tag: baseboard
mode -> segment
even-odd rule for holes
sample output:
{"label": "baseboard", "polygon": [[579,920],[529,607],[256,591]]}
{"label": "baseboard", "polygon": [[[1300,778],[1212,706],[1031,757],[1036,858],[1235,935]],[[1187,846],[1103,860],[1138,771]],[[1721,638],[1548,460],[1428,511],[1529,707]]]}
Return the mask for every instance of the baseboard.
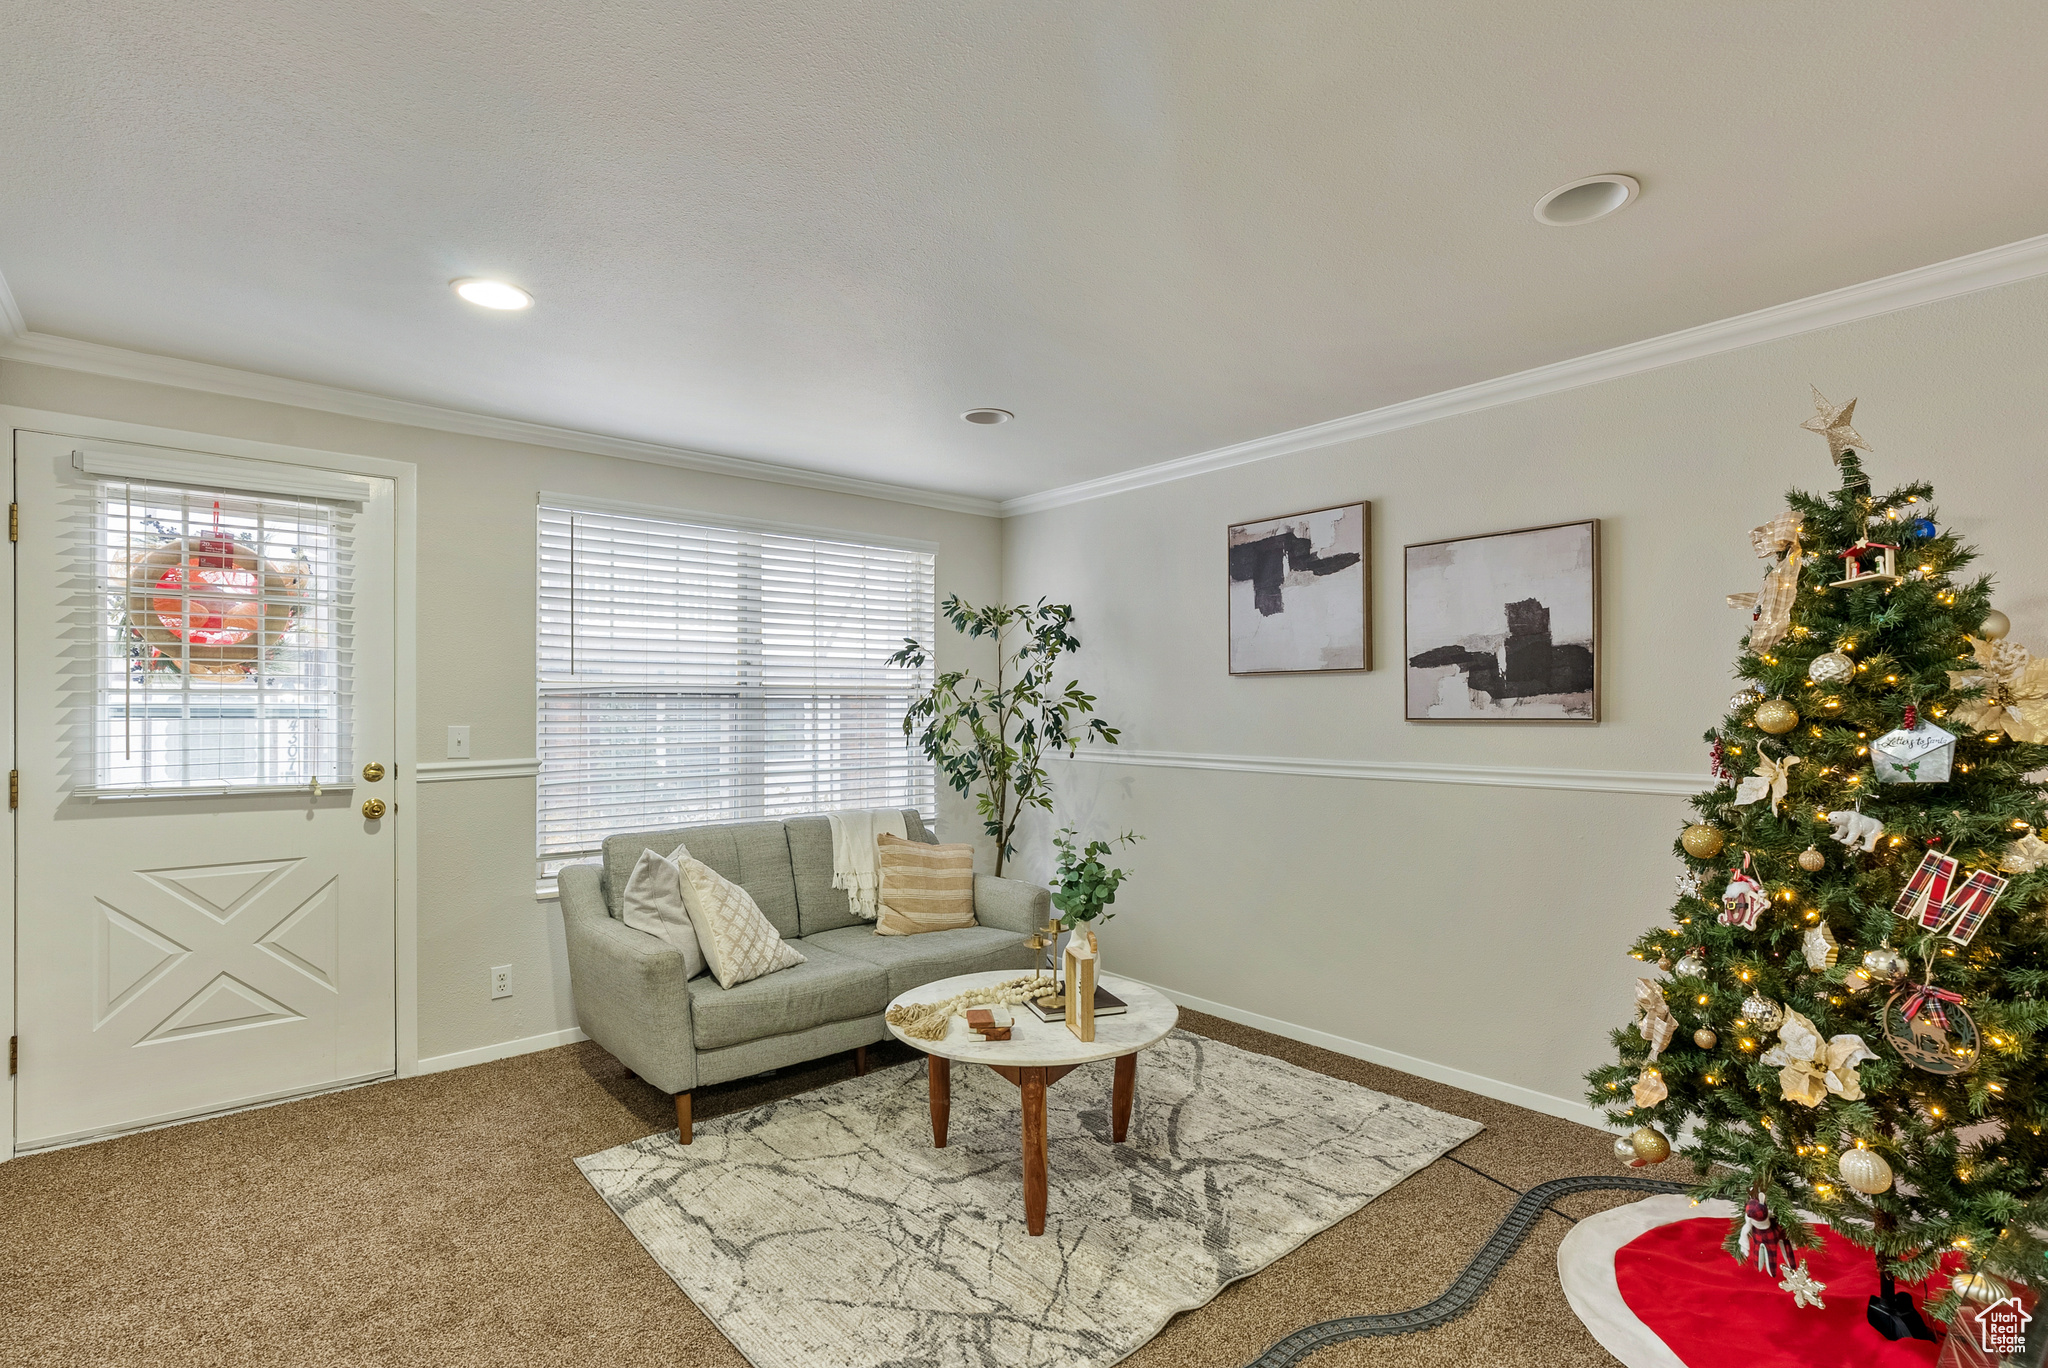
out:
{"label": "baseboard", "polygon": [[468,1050],[420,1059],[416,1073],[422,1075],[466,1067],[583,1041],[589,1038],[579,1027],[567,1029],[496,1043]]}
{"label": "baseboard", "polygon": [[1613,1132],[1600,1111],[1586,1104],[1556,1097],[1502,1081],[1184,993],[1162,985],[1148,984],[1181,1006],[1276,1035],[1590,1127],[1610,1136]]}

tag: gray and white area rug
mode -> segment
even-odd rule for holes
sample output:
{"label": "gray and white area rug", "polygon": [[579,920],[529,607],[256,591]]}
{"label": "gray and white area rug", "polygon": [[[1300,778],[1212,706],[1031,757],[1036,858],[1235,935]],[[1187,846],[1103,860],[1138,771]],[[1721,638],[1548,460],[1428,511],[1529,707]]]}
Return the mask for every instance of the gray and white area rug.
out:
{"label": "gray and white area rug", "polygon": [[662,1133],[578,1160],[578,1167],[654,1258],[756,1368],[994,1368],[1101,1368],[1137,1350],[1176,1313],[1205,1305],[1227,1284],[1255,1273],[1480,1131],[1481,1125],[1179,1030],[1141,1055],[1136,1103],[1126,1144],[1109,1141],[1110,1062],[1082,1066],[1048,1090],[1049,1200],[1045,1235],[1026,1234],[1021,1185],[1020,1090],[984,1067],[955,1064],[948,1149],[932,1149],[925,1068],[904,1065],[698,1125],[689,1148]]}

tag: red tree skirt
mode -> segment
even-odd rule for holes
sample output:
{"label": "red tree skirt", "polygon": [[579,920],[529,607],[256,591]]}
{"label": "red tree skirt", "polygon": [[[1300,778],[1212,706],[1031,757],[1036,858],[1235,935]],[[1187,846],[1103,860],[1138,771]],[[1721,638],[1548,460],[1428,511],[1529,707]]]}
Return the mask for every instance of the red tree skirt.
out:
{"label": "red tree skirt", "polygon": [[1938,1358],[1938,1345],[1909,1339],[1889,1343],[1866,1322],[1866,1301],[1879,1290],[1872,1254],[1822,1226],[1823,1246],[1802,1252],[1812,1275],[1825,1285],[1824,1309],[1799,1308],[1774,1278],[1737,1262],[1720,1247],[1731,1222],[1722,1202],[1694,1208],[1684,1197],[1656,1197],[1579,1221],[1559,1251],[1560,1277],[1572,1306],[1602,1345],[1630,1368],[1930,1368]]}
{"label": "red tree skirt", "polygon": [[1729,1220],[1696,1218],[1658,1227],[1639,1236],[1615,1254],[1615,1274],[1622,1297],[1632,1311],[1691,1368],[1926,1368],[1936,1361],[1938,1346],[1912,1338],[1889,1343],[1866,1323],[1866,1301],[1880,1290],[1873,1255],[1825,1227],[1816,1227],[1825,1245],[1802,1252],[1809,1272],[1826,1287],[1823,1309],[1798,1307],[1775,1279],[1732,1259],[1722,1248]]}

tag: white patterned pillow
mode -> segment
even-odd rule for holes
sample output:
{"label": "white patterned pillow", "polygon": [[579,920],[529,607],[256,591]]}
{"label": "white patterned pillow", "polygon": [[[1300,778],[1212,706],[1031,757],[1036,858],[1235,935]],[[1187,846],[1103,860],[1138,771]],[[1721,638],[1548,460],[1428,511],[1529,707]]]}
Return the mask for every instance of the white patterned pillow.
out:
{"label": "white patterned pillow", "polygon": [[661,938],[684,955],[687,977],[693,977],[706,971],[707,963],[683,900],[679,862],[690,857],[680,845],[672,855],[665,857],[650,848],[642,851],[621,896],[621,920],[631,927]]}
{"label": "white patterned pillow", "polygon": [[678,862],[683,900],[710,971],[723,989],[805,962],[805,957],[785,940],[760,910],[751,895],[697,859],[684,855]]}

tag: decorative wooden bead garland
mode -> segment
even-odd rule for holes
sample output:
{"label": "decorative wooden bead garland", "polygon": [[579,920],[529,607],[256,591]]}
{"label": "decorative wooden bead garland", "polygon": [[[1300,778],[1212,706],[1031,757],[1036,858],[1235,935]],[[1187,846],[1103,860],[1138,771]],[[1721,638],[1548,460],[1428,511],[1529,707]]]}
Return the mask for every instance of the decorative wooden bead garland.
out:
{"label": "decorative wooden bead garland", "polygon": [[1056,986],[1052,978],[1030,975],[967,991],[935,1004],[903,1004],[889,1008],[886,1021],[915,1039],[938,1040],[945,1035],[952,1016],[970,1006],[985,1005],[1019,1005],[1052,993]]}

